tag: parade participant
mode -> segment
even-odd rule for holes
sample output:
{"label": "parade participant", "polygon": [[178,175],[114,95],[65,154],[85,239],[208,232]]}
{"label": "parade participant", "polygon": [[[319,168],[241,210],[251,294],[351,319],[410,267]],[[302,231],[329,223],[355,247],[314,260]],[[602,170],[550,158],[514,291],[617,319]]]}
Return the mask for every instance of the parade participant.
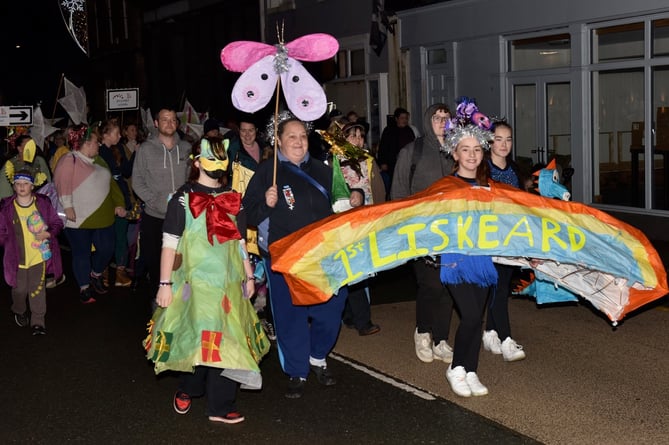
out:
{"label": "parade participant", "polygon": [[[402,199],[424,190],[439,179],[452,173],[453,161],[445,145],[444,129],[445,123],[451,118],[450,109],[444,104],[438,103],[430,106],[426,109],[423,117],[424,135],[404,147],[398,155],[391,193],[391,199]],[[419,360],[429,363],[435,359],[450,363],[452,356],[452,348],[447,342],[449,336],[453,306],[453,299],[441,282],[439,276],[439,269],[431,257],[415,259],[412,264],[417,286],[416,297],[416,328],[414,332],[415,353]]]}
{"label": "parade participant", "polygon": [[[440,274],[441,280],[452,295],[460,315],[460,322],[455,337],[452,362],[447,371],[447,379],[454,393],[464,397],[488,395],[488,390],[480,381],[476,372],[478,367],[481,338],[482,319],[488,295],[497,282],[497,273],[491,257],[487,256],[466,255],[459,253],[447,253],[440,256]],[[458,106],[456,117],[451,121],[447,121],[446,145],[451,149],[454,162],[454,175],[473,187],[488,186],[489,177],[488,164],[483,162],[484,150],[489,149],[488,141],[492,138],[486,124],[472,119],[472,115],[478,112],[473,103],[464,98]]]}
{"label": "parade participant", "polygon": [[[331,196],[332,192],[332,169],[309,156],[306,124],[286,113],[281,114],[276,136],[279,149],[274,182],[274,164],[270,162],[261,163],[249,184],[243,200],[250,224],[258,226],[266,219],[268,225],[268,240],[270,244],[275,241],[332,214]],[[303,394],[307,377],[311,369],[321,385],[330,386],[336,384],[336,379],[327,364],[326,358],[336,341],[341,324],[341,317],[347,294],[345,287],[323,304],[300,306],[293,304],[287,284],[282,275],[271,271],[271,260],[266,250],[262,254],[267,257],[270,283],[270,296],[282,368],[290,378],[286,398],[300,398]],[[353,191],[350,196],[351,205],[355,207],[363,204],[363,193]]]}
{"label": "parade participant", "polygon": [[140,233],[142,256],[145,260],[148,271],[151,288],[149,294],[153,295],[158,289],[158,281],[160,273],[161,234],[168,201],[171,196],[186,180],[188,165],[187,159],[190,148],[190,144],[180,139],[177,133],[178,120],[175,111],[170,108],[161,108],[155,120],[155,125],[158,130],[158,134],[144,142],[136,153],[132,174],[132,182],[133,190],[144,203],[144,212],[141,218],[140,227]]}
{"label": "parade participant", "polygon": [[[131,209],[131,192],[126,178],[129,178],[132,172],[132,165],[126,157],[124,148],[119,143],[121,137],[119,125],[113,120],[105,122],[100,128],[101,136],[101,144],[99,150],[99,154],[106,162],[116,183],[123,194],[126,212]],[[130,286],[132,281],[125,271],[128,260],[128,229],[129,221],[124,217],[117,216],[114,221],[115,247],[114,257],[115,273],[114,286],[125,287]]]}
{"label": "parade participant", "polygon": [[[343,124],[334,121],[326,132],[319,132],[331,147],[330,152],[332,157],[336,157],[344,179],[350,189],[359,189],[363,191],[365,196],[365,204],[369,205],[385,201],[385,187],[378,167],[373,157],[364,148],[365,142],[365,131],[363,125],[354,122]],[[371,310],[369,297],[368,280],[364,280],[349,286],[349,292],[343,315],[343,322],[345,326],[356,329],[361,336],[373,335],[380,331],[380,326],[371,321]],[[347,204],[343,210],[350,208]]]}
{"label": "parade participant", "polygon": [[[243,195],[248,182],[247,177],[257,170],[259,163],[268,158],[271,150],[263,141],[259,135],[253,114],[242,113],[239,120],[238,131],[231,131],[225,134],[225,138],[229,138],[230,142],[228,154],[231,161],[230,165],[233,187]],[[256,248],[252,249],[254,245],[249,244],[250,256],[256,278],[256,293],[252,300],[267,336],[272,341],[276,340],[276,336],[270,304],[268,282],[266,272],[266,265]],[[253,235],[257,238],[257,230],[252,226]]]}
{"label": "parade participant", "polygon": [[[508,265],[495,263],[498,275],[498,281],[488,303],[486,326],[482,339],[484,349],[495,354],[501,354],[505,361],[515,361],[524,359],[526,355],[522,346],[517,344],[511,337],[511,332],[508,308],[508,299],[510,295],[512,277],[515,267]],[[510,157],[512,149],[513,139],[511,126],[503,120],[494,123],[493,132],[493,138],[488,161],[491,179],[520,188],[525,184],[520,178],[517,167]]]}
{"label": "parade participant", "polygon": [[9,138],[9,146],[14,148],[10,153],[10,157],[3,166],[0,175],[0,198],[4,198],[14,195],[14,190],[12,184],[14,173],[21,170],[25,170],[29,172],[34,179],[34,186],[38,188],[51,181],[51,174],[45,159],[37,153],[37,148],[33,139],[28,134],[22,134],[14,138]]}
{"label": "parade participant", "polygon": [[248,299],[254,292],[254,278],[245,243],[240,233],[245,233],[246,224],[241,204],[241,195],[222,185],[228,162],[224,144],[220,137],[205,137],[191,149],[193,160],[189,180],[170,199],[163,228],[163,243],[160,261],[160,280],[156,300],[159,307],[155,312],[149,327],[149,335],[144,343],[149,359],[155,362],[156,373],[171,370],[182,372],[179,386],[172,405],[178,414],[185,414],[191,409],[192,398],[205,395],[207,399],[206,413],[211,421],[231,424],[242,422],[245,418],[237,410],[235,401],[239,382],[259,390],[261,382],[258,364],[270,347],[253,308]]}
{"label": "parade participant", "polygon": [[0,245],[4,245],[4,254],[3,265],[5,281],[12,287],[12,310],[16,324],[21,327],[32,325],[33,335],[46,335],[45,322],[46,306],[45,277],[48,272],[58,276],[62,275],[60,252],[57,236],[64,226],[47,196],[33,193],[34,179],[29,171],[22,170],[15,173],[12,181],[15,192],[12,197],[4,198],[0,204]]}
{"label": "parade participant", "polygon": [[72,251],[72,264],[74,275],[80,290],[80,302],[86,304],[96,302],[93,293],[104,294],[109,291],[103,283],[102,273],[108,264],[114,252],[114,221],[116,216],[124,217],[126,213],[124,198],[103,159],[99,155],[99,139],[97,127],[81,124],[71,130],[69,144],[73,151],[60,159],[54,173],[54,182],[67,219],[65,226],[65,233]]}

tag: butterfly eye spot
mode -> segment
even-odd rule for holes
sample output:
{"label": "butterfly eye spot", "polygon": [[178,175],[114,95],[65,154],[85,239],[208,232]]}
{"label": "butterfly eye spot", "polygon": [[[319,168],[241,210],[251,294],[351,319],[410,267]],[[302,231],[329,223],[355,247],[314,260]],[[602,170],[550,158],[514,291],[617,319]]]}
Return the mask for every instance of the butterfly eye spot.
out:
{"label": "butterfly eye spot", "polygon": [[264,73],[260,76],[262,80],[266,80],[270,77],[265,73]]}
{"label": "butterfly eye spot", "polygon": [[306,108],[309,107],[310,102],[308,101],[310,100],[304,99],[301,101],[301,105]]}
{"label": "butterfly eye spot", "polygon": [[296,75],[292,77],[292,81],[295,83],[299,82],[300,79],[299,76]]}
{"label": "butterfly eye spot", "polygon": [[246,96],[249,98],[251,98],[255,96],[255,94],[252,90],[248,90],[246,93]]}

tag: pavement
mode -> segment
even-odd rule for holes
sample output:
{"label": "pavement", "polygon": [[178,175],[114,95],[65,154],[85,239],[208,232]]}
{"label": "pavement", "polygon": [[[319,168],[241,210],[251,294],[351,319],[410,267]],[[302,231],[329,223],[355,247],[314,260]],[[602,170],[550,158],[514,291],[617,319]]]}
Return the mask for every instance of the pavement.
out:
{"label": "pavement", "polygon": [[[196,399],[189,415],[176,415],[171,405],[178,377],[167,372],[155,377],[151,363],[145,359],[141,345],[148,319],[148,295],[141,285],[136,293],[127,288],[115,288],[92,305],[80,305],[72,278],[48,293],[47,336],[32,337],[28,328],[17,328],[9,311],[9,288],[0,287],[7,310],[0,321],[0,348],[3,366],[0,370],[4,399],[0,407],[0,435],[3,443],[161,444],[182,443],[205,444],[232,441],[239,443],[320,444],[536,444],[669,444],[669,422],[666,397],[669,392],[669,347],[663,337],[669,327],[669,304],[665,298],[630,315],[616,329],[585,303],[542,307],[527,299],[510,300],[513,337],[526,348],[527,359],[510,364],[482,350],[479,378],[491,390],[488,396],[465,399],[453,395],[445,379],[446,363],[422,363],[415,357],[412,338],[415,314],[413,301],[415,288],[408,266],[381,274],[372,288],[373,320],[383,326],[379,334],[361,338],[354,330],[344,329],[328,362],[340,380],[336,387],[322,387],[311,377],[304,398],[290,401],[283,396],[287,379],[281,371],[275,346],[261,364],[264,382],[262,391],[240,391],[237,404],[247,421],[237,425],[212,424],[204,414],[204,400]],[[669,245],[658,244],[658,250],[667,265]],[[65,252],[64,263],[69,277],[69,258]]]}

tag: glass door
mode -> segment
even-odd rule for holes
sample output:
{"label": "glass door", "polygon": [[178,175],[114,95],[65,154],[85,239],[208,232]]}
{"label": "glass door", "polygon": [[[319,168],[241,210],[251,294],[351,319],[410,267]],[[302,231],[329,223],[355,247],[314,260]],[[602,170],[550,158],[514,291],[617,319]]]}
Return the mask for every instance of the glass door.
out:
{"label": "glass door", "polygon": [[513,115],[515,159],[525,174],[531,174],[538,164],[546,164],[554,158],[563,171],[571,166],[572,149],[571,144],[571,87],[567,76],[540,76],[529,79],[516,79],[512,81],[510,91],[512,95]]}

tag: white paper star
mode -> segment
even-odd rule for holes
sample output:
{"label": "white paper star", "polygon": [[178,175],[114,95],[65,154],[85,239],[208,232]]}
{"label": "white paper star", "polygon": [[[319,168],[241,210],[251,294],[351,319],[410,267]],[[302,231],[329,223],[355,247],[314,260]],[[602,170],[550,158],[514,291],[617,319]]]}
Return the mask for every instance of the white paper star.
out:
{"label": "white paper star", "polygon": [[45,139],[59,129],[48,124],[46,119],[44,119],[43,114],[40,107],[38,105],[33,112],[33,124],[29,131],[30,135],[35,142],[35,143],[39,148],[43,149]]}
{"label": "white paper star", "polygon": [[68,80],[64,77],[65,95],[61,98],[57,100],[67,112],[70,118],[75,125],[87,122],[86,109],[86,95],[83,87],[78,87]]}

